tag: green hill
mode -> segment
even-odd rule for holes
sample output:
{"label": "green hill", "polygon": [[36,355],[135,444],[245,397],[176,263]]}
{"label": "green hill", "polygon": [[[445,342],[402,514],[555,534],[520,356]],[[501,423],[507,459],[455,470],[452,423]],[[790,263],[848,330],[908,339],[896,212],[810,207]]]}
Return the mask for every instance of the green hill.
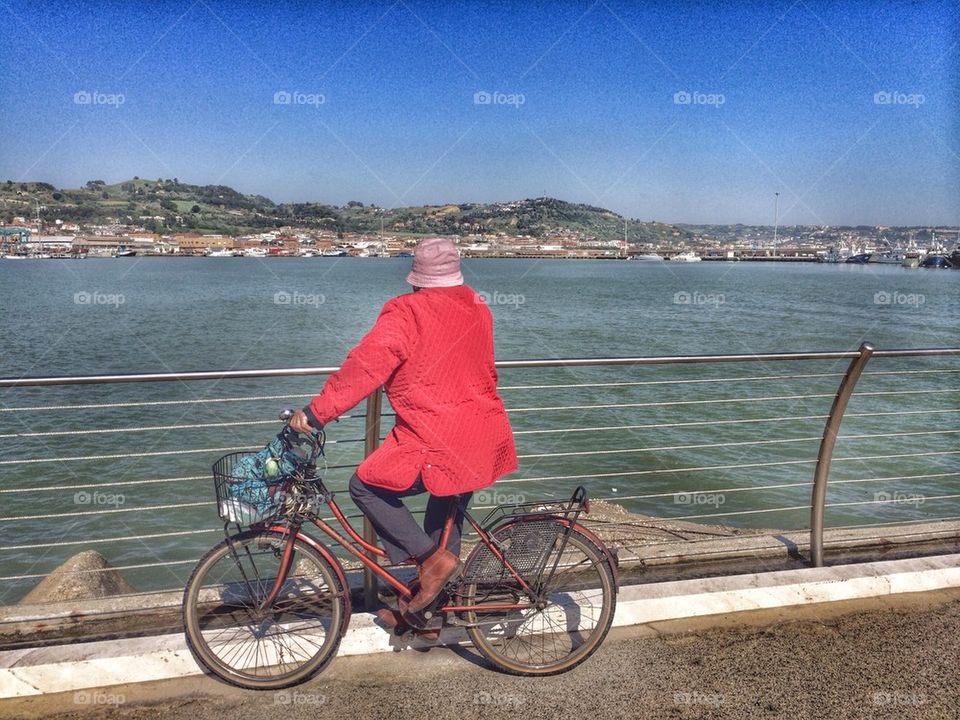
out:
{"label": "green hill", "polygon": [[[320,203],[276,203],[261,195],[246,195],[224,185],[191,185],[175,179],[148,180],[137,177],[111,185],[97,179],[79,189],[59,189],[44,182],[0,182],[0,221],[11,225],[15,216],[33,216],[39,204],[42,218],[46,223],[59,219],[66,223],[101,224],[112,222],[130,226],[141,226],[158,233],[191,231],[237,235],[292,225],[305,228],[343,232],[380,232],[397,233],[416,235],[445,234],[500,233],[548,238],[562,233],[607,240],[623,238],[625,218],[607,209],[549,198],[541,198],[502,203],[473,203],[386,209],[353,201],[341,207]],[[627,235],[631,242],[683,242],[693,235],[691,231],[675,225],[627,220]]]}

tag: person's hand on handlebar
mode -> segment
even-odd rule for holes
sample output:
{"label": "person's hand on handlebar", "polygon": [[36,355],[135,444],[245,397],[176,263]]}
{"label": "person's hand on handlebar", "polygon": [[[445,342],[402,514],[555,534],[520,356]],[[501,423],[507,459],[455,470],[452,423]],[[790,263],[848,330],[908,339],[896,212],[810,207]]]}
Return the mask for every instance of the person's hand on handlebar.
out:
{"label": "person's hand on handlebar", "polygon": [[318,428],[313,427],[310,423],[305,412],[302,410],[297,410],[289,420],[288,423],[293,429],[299,433],[311,433],[318,432]]}

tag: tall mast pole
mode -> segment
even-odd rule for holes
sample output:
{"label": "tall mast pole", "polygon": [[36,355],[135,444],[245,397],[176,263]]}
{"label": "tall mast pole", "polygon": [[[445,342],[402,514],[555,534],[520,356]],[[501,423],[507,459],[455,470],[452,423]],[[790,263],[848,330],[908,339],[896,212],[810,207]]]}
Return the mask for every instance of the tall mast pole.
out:
{"label": "tall mast pole", "polygon": [[779,196],[780,192],[775,192],[775,205],[774,238],[773,237],[774,252],[776,252],[777,241],[778,225],[778,216]]}

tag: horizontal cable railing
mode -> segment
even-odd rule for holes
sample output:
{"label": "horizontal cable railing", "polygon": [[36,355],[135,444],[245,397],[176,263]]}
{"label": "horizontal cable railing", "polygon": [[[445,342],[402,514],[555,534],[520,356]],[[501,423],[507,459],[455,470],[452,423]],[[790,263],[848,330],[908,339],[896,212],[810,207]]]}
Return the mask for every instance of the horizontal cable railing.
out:
{"label": "horizontal cable railing", "polygon": [[[663,526],[662,543],[696,530],[723,535],[723,524],[746,530],[814,528],[825,515],[833,528],[884,528],[892,524],[960,518],[957,454],[953,421],[960,408],[957,383],[956,348],[863,351],[500,361],[500,389],[515,431],[520,469],[474,495],[470,508],[478,518],[500,503],[567,498],[577,483],[586,485],[592,499],[623,505],[635,526]],[[0,603],[11,603],[77,549],[98,549],[140,589],[174,588],[222,530],[216,519],[208,468],[219,454],[262,446],[279,426],[263,409],[281,402],[296,407],[306,402],[332,367],[0,379],[0,468],[6,480],[0,492],[6,503],[0,522],[8,539],[0,548]],[[362,518],[345,493],[348,479],[395,413],[378,402],[353,411],[328,428],[326,480],[353,522]],[[850,411],[837,407],[838,385],[850,384],[850,364],[865,362],[856,388],[850,386]],[[829,498],[817,503],[817,478],[831,465]],[[729,368],[765,362],[762,373],[738,374]],[[203,382],[216,381],[220,397],[207,396]],[[248,386],[243,392],[231,391],[230,383],[244,380]],[[839,450],[823,456],[827,435]],[[159,394],[153,383],[181,383]],[[185,389],[199,383],[202,389],[187,395]],[[422,498],[410,502],[422,514]],[[614,515],[599,522],[619,523]],[[875,368],[882,360],[896,366]],[[62,395],[43,395],[59,387]]]}

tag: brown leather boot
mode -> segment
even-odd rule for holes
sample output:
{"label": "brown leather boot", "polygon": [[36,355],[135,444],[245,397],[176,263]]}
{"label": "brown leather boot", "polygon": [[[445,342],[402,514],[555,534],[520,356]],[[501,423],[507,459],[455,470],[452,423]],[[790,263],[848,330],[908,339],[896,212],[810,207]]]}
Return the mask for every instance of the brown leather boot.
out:
{"label": "brown leather boot", "polygon": [[405,607],[404,611],[414,613],[420,612],[436,598],[446,583],[458,573],[462,566],[458,557],[444,548],[440,548],[418,565],[420,588]]}

